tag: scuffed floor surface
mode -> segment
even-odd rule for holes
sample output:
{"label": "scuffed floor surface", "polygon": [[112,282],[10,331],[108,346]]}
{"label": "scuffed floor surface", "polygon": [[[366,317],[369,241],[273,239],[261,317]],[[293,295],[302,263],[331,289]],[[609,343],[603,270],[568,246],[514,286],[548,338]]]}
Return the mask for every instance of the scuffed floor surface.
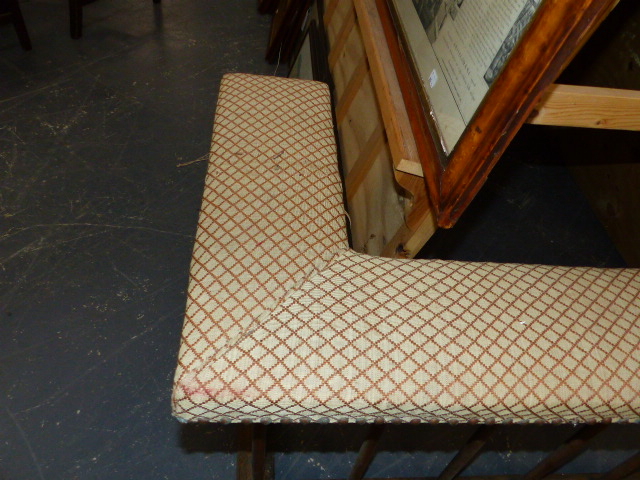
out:
{"label": "scuffed floor surface", "polygon": [[[205,162],[192,162],[208,152],[217,88],[222,74],[233,70],[270,75],[275,69],[263,61],[270,18],[257,15],[255,0],[164,0],[157,6],[149,0],[99,0],[85,7],[83,39],[70,40],[66,2],[59,0],[30,0],[21,3],[34,51],[22,52],[11,25],[0,25],[0,479],[234,479],[235,427],[182,426],[170,416],[169,397],[185,303],[186,282],[205,173]],[[573,236],[542,223],[546,215],[536,216],[534,232],[513,226],[539,201],[514,180],[549,185],[544,165],[525,165],[523,174],[497,176],[510,187],[490,186],[488,196],[461,229],[467,241],[444,235],[427,255],[482,260],[506,256],[514,261],[553,262],[541,245],[565,245],[555,252],[566,252],[579,236],[581,257],[569,259],[573,263],[615,266],[621,262],[583,201],[563,207],[568,198],[551,198],[552,211],[564,209],[579,233]],[[364,432],[363,427],[277,426],[273,429],[277,479],[344,477]],[[405,427],[390,430],[370,475],[435,475],[474,428]],[[516,427],[495,442],[466,474],[524,471],[542,456],[540,442],[524,452],[520,443],[532,433]],[[637,426],[618,427],[601,438],[595,453],[584,456],[568,470],[602,470],[627,457],[639,437]],[[567,437],[571,426],[538,432],[550,438]],[[552,173],[554,189],[564,188],[565,174]],[[489,232],[496,232],[509,242],[499,242]]]}
{"label": "scuffed floor surface", "polygon": [[169,396],[184,308],[186,280],[205,171],[205,161],[177,167],[208,152],[217,89],[222,73],[230,71],[273,73],[273,67],[262,61],[270,19],[258,15],[254,0],[225,2],[165,0],[158,6],[143,0],[102,0],[86,5],[83,38],[70,40],[66,2],[35,0],[21,4],[34,49],[24,54],[10,24],[0,28],[0,433],[0,479],[135,478],[139,479],[230,478],[233,472],[232,433],[222,432],[218,453],[190,455],[185,451],[180,425],[170,417]]}

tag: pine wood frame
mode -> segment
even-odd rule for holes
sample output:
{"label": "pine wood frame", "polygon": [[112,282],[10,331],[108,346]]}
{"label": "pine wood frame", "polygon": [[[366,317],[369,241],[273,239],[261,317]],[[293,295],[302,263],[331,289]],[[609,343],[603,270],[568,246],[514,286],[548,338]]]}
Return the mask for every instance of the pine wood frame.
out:
{"label": "pine wood frame", "polygon": [[265,57],[269,63],[273,63],[280,62],[286,64],[294,52],[295,44],[305,15],[311,4],[311,0],[279,0],[272,21],[268,45]]}

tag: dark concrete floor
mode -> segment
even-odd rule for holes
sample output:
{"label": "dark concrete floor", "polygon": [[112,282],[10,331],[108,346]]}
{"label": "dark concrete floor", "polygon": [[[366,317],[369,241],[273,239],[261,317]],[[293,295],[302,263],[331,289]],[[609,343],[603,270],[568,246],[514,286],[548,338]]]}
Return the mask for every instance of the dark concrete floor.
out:
{"label": "dark concrete floor", "polygon": [[[217,87],[223,73],[232,71],[271,74],[275,68],[263,61],[270,18],[257,15],[255,0],[165,0],[157,7],[149,0],[100,0],[85,7],[84,38],[69,39],[67,11],[63,0],[30,0],[20,3],[33,41],[33,51],[23,53],[10,25],[0,25],[0,479],[233,479],[235,429],[231,426],[182,426],[170,416],[169,397],[184,307],[187,275],[206,165],[202,161],[178,168],[178,164],[197,159],[208,151]],[[563,167],[545,154],[552,150],[535,131],[522,136],[456,230],[439,233],[422,252],[425,257],[617,266],[621,260]],[[344,477],[364,431],[361,426],[273,426],[278,479]],[[406,426],[390,429],[370,475],[435,475],[474,428]],[[544,455],[542,443],[521,446],[527,437],[563,439],[574,427],[509,427],[466,473],[523,472]],[[605,470],[640,447],[639,425],[616,426],[599,438],[593,451],[583,456],[566,471]]]}

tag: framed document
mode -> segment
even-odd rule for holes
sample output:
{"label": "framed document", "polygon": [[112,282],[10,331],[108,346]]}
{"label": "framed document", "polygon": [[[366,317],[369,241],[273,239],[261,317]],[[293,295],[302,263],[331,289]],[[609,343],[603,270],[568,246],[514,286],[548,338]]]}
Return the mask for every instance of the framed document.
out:
{"label": "framed document", "polygon": [[544,93],[599,23],[604,19],[618,0],[376,0],[400,86],[411,122],[430,197],[440,226],[451,227],[485,181],[491,169]]}

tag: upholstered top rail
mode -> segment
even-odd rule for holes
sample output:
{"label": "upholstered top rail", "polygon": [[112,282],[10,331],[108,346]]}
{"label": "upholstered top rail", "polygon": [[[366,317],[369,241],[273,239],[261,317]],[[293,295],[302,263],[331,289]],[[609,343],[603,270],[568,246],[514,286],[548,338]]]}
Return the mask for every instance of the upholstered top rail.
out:
{"label": "upholstered top rail", "polygon": [[521,421],[577,422],[600,421],[637,421],[640,417],[640,271],[633,269],[610,269],[389,259],[372,257],[349,250],[328,89],[318,82],[236,74],[223,77],[216,115],[211,153],[191,269],[187,308],[173,393],[173,413],[184,421],[461,421],[498,422]]}

